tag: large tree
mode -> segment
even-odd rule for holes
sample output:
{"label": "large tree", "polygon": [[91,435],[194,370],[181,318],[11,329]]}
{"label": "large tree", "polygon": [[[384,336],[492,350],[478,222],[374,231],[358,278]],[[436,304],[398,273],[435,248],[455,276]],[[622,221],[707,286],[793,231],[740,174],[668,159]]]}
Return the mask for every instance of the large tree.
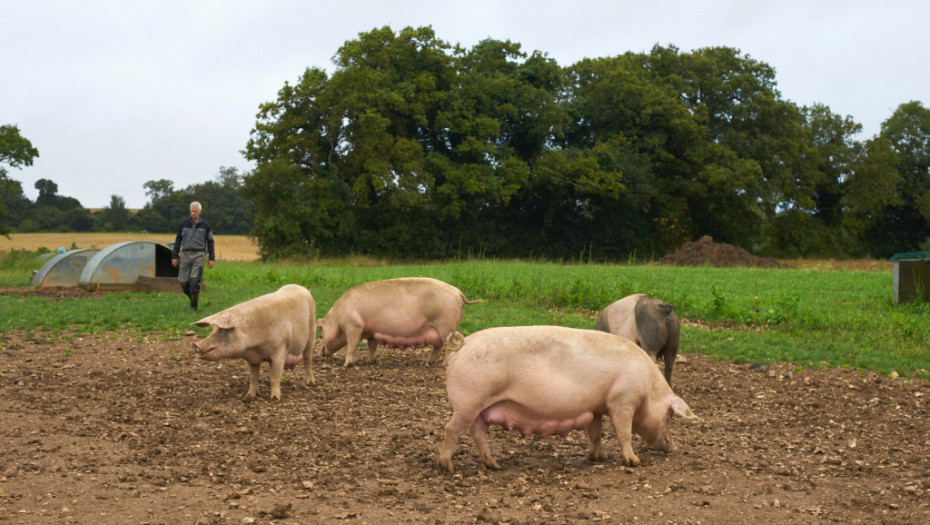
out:
{"label": "large tree", "polygon": [[861,125],[854,122],[850,116],[842,117],[831,112],[827,106],[817,104],[803,109],[805,138],[798,147],[802,157],[796,164],[798,186],[804,184],[805,190],[794,194],[794,198],[779,203],[770,220],[770,227],[766,240],[766,250],[769,254],[784,257],[840,257],[862,254],[863,250],[852,233],[856,230],[855,219],[847,217],[844,200],[852,188],[849,181],[860,161],[863,146],[854,138],[861,130]]}
{"label": "large tree", "polygon": [[518,43],[487,39],[468,49],[446,44],[428,27],[395,32],[386,27],[363,33],[338,49],[332,75],[308,68],[294,86],[286,82],[275,101],[263,104],[244,154],[258,166],[242,179],[242,193],[253,206],[255,235],[264,255],[365,253],[409,257],[443,257],[472,252],[504,256],[574,257],[586,252],[596,258],[656,257],[702,235],[771,255],[838,256],[858,253],[857,237],[875,232],[877,217],[903,199],[922,217],[930,212],[930,195],[918,181],[911,198],[869,194],[867,188],[888,189],[887,173],[921,164],[917,155],[900,156],[909,147],[889,129],[884,139],[861,144],[854,140],[860,125],[817,104],[803,109],[780,97],[773,68],[733,48],[717,47],[682,53],[677,48],[656,46],[649,52],[583,60],[564,69],[541,52],[524,53]]}
{"label": "large tree", "polygon": [[9,222],[13,219],[9,215],[10,211],[18,211],[12,207],[8,209],[6,205],[18,206],[22,192],[21,184],[8,178],[7,167],[20,169],[24,166],[31,166],[35,158],[39,156],[38,148],[33,147],[30,141],[21,135],[18,126],[12,125],[0,125],[0,235],[9,235]]}
{"label": "large tree", "polygon": [[[863,208],[857,211],[861,218],[867,210],[872,212],[865,220],[863,240],[872,256],[887,257],[896,252],[906,252],[920,250],[930,250],[930,109],[925,108],[920,102],[912,101],[899,106],[890,118],[883,122],[879,137],[870,142],[861,172],[857,174],[855,184],[862,189],[854,202]],[[864,195],[869,189],[873,193]],[[876,194],[878,188],[884,191]],[[866,208],[863,203],[872,204]]]}

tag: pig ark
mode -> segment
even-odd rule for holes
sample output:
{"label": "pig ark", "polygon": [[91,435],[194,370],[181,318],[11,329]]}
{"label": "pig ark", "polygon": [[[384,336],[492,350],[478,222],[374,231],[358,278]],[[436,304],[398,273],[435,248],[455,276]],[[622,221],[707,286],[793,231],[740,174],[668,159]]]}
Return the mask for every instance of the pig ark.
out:
{"label": "pig ark", "polygon": [[672,370],[678,353],[681,324],[671,305],[647,294],[634,294],[623,298],[607,306],[598,316],[596,320],[595,329],[624,337],[633,341],[654,359],[661,355],[664,363],[664,374],[667,381],[671,384]]}
{"label": "pig ark", "polygon": [[671,453],[676,449],[668,428],[672,413],[688,419],[698,419],[684,401],[675,395],[650,357],[629,340],[598,331],[551,326],[492,327],[470,335],[448,359],[446,387],[454,413],[447,424],[438,462],[453,473],[452,457],[459,437],[469,428],[482,463],[490,468],[500,468],[488,449],[487,432],[490,425],[497,425],[529,434],[566,436],[572,429],[584,429],[590,441],[589,459],[604,460],[606,455],[601,446],[602,417],[609,416],[622,448],[623,461],[632,466],[641,462],[632,449],[632,432],[639,433],[652,447]]}
{"label": "pig ark", "polygon": [[474,304],[482,301],[469,301],[459,289],[447,283],[431,278],[396,278],[365,283],[347,290],[332,306],[326,315],[316,323],[322,330],[321,355],[330,355],[346,345],[347,349],[344,367],[354,363],[356,350],[361,339],[368,339],[368,362],[373,364],[378,344],[400,348],[432,346],[433,350],[426,362],[427,366],[439,354],[456,334],[455,330],[463,316],[465,304]]}
{"label": "pig ark", "polygon": [[244,302],[193,323],[197,327],[213,326],[211,334],[204,339],[193,343],[194,350],[200,358],[209,361],[232,358],[245,359],[250,368],[250,385],[246,397],[253,398],[257,395],[260,363],[270,362],[271,398],[281,398],[280,382],[284,369],[292,369],[302,360],[305,370],[305,383],[314,382],[312,367],[312,353],[315,340],[315,302],[310,292],[301,285],[289,284],[274,292]]}

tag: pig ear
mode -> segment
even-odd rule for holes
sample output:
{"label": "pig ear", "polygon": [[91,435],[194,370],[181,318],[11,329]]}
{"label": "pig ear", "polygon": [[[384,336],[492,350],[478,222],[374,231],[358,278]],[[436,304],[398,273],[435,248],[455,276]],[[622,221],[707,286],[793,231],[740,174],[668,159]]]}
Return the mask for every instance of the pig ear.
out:
{"label": "pig ear", "polygon": [[235,316],[227,314],[223,314],[221,315],[217,315],[215,319],[211,321],[216,327],[223,329],[230,329],[236,327],[237,323],[237,320]]}
{"label": "pig ear", "polygon": [[697,417],[683,399],[679,397],[675,396],[671,398],[669,408],[670,413],[684,418],[688,420],[701,420],[698,416]]}
{"label": "pig ear", "polygon": [[209,316],[202,319],[198,321],[191,323],[193,325],[199,327],[204,327],[210,325],[212,322],[214,316]]}

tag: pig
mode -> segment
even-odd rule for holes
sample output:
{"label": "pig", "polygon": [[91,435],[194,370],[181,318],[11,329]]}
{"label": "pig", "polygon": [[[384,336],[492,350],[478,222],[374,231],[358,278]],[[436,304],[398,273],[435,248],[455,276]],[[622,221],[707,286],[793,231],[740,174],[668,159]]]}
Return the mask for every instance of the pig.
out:
{"label": "pig", "polygon": [[599,313],[595,325],[595,329],[624,337],[633,341],[654,359],[662,357],[664,364],[664,375],[670,386],[674,363],[678,354],[681,324],[671,305],[647,294],[632,294],[609,305]]}
{"label": "pig", "polygon": [[260,365],[264,362],[270,362],[271,398],[281,400],[280,382],[284,369],[292,369],[302,361],[305,368],[305,384],[315,383],[312,368],[312,356],[315,340],[315,302],[309,290],[300,285],[288,284],[274,292],[249,300],[192,323],[197,327],[213,326],[211,334],[204,339],[193,343],[193,347],[199,358],[208,361],[233,358],[243,358],[250,366],[250,383],[246,398],[254,398],[257,394]]}
{"label": "pig", "polygon": [[455,331],[463,316],[465,304],[477,304],[481,300],[471,301],[456,287],[433,278],[396,278],[365,283],[347,290],[332,306],[325,316],[316,323],[322,333],[320,355],[327,356],[347,345],[344,367],[350,366],[355,360],[355,353],[361,339],[368,340],[368,363],[374,363],[376,347],[380,344],[400,348],[432,346],[433,350],[426,362],[427,366],[452,339],[461,335]]}
{"label": "pig", "polygon": [[454,413],[446,426],[443,444],[438,459],[440,465],[454,473],[452,458],[458,438],[469,429],[482,463],[492,469],[501,468],[491,455],[487,441],[489,425],[497,425],[529,434],[566,436],[572,429],[584,429],[590,441],[589,460],[600,461],[608,458],[601,447],[602,417],[608,415],[621,445],[624,463],[634,466],[641,464],[632,447],[632,432],[638,433],[652,447],[672,453],[676,448],[669,431],[669,422],[673,414],[692,420],[698,419],[686,403],[674,393],[650,357],[629,340],[599,331],[553,326],[492,327],[465,337],[459,349],[451,352],[447,363],[446,389]]}

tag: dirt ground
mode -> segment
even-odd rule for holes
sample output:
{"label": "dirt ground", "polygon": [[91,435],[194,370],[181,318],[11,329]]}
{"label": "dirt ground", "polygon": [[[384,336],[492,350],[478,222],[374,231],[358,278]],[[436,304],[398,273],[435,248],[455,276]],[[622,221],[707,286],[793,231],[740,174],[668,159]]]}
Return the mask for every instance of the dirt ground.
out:
{"label": "dirt ground", "polygon": [[[462,437],[455,457],[456,475],[441,470],[436,462],[444,425],[452,413],[445,394],[443,368],[421,366],[426,354],[412,350],[384,352],[378,365],[341,368],[342,354],[315,360],[316,385],[304,387],[299,372],[287,373],[281,401],[269,401],[268,368],[263,366],[258,399],[245,401],[249,369],[241,360],[207,364],[192,357],[193,334],[171,342],[160,334],[109,333],[55,341],[39,333],[11,332],[0,336],[0,522],[25,523],[177,524],[322,523],[441,523],[546,524],[595,522],[661,524],[763,523],[930,523],[930,382],[842,370],[797,370],[789,365],[761,366],[717,362],[688,347],[675,368],[675,390],[703,420],[697,423],[672,422],[678,451],[670,455],[651,450],[637,437],[634,448],[644,464],[634,469],[618,463],[619,444],[605,423],[606,463],[586,460],[587,440],[581,431],[573,431],[567,439],[527,437],[495,427],[488,438],[502,470],[490,471],[480,466],[470,436]],[[744,255],[717,244],[701,248],[705,261],[682,252],[695,265]],[[78,289],[25,289],[0,291],[96,299],[99,295]]]}
{"label": "dirt ground", "polygon": [[288,372],[281,401],[269,400],[268,370],[263,365],[259,398],[243,401],[248,382],[247,364],[239,360],[211,364],[194,358],[189,347],[195,335],[171,342],[157,334],[108,333],[62,341],[20,331],[0,335],[0,523],[202,524],[241,523],[685,523],[930,523],[930,384],[926,381],[839,370],[796,370],[790,366],[763,367],[717,362],[690,351],[675,369],[675,389],[703,419],[700,423],[673,422],[678,451],[670,455],[653,451],[637,438],[634,448],[644,463],[635,469],[618,464],[619,445],[606,424],[605,446],[612,459],[600,464],[586,460],[587,437],[575,430],[567,439],[528,437],[494,427],[489,440],[502,469],[490,472],[479,465],[470,436],[461,438],[453,476],[440,469],[436,461],[444,425],[450,416],[442,366],[424,367],[422,351],[384,352],[378,365],[341,368],[342,354],[315,360],[316,385],[304,387],[299,372]]}

